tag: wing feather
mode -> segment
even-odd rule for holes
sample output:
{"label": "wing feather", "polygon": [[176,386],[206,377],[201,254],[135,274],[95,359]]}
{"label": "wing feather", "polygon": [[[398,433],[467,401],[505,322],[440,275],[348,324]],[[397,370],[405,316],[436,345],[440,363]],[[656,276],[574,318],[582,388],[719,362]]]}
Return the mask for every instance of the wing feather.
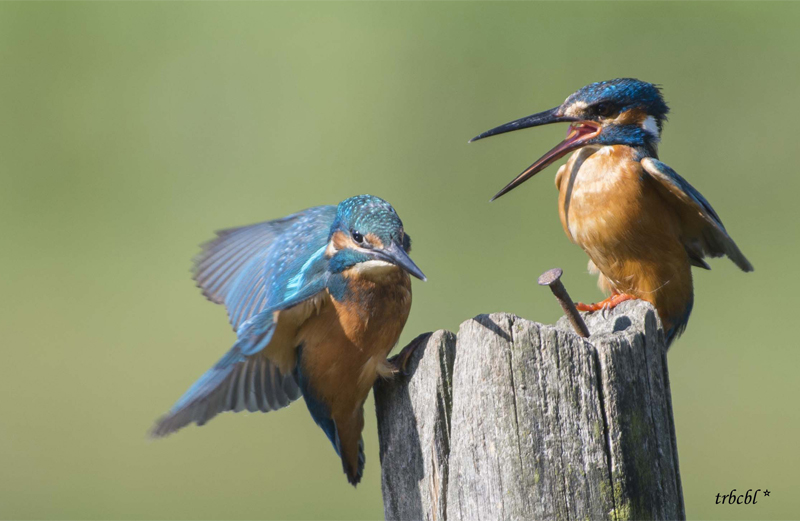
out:
{"label": "wing feather", "polygon": [[753,267],[728,234],[718,215],[710,204],[694,187],[667,165],[656,159],[648,157],[642,160],[641,164],[663,196],[669,200],[679,203],[682,208],[681,215],[684,221],[685,246],[693,265],[710,269],[702,258],[706,256],[714,257],[727,256],[741,269],[746,272],[753,271]]}
{"label": "wing feather", "polygon": [[[287,289],[287,283],[297,277],[299,271],[310,268],[305,264],[311,256],[327,243],[330,226],[335,217],[336,206],[321,206],[308,209],[281,219],[219,231],[216,238],[203,245],[201,253],[195,258],[194,278],[206,297],[216,303],[225,304],[232,327],[236,330],[245,322],[268,307],[273,307],[286,300],[290,293]],[[315,273],[304,274],[301,279],[310,280]]]}
{"label": "wing feather", "polygon": [[[242,410],[268,412],[284,407],[302,395],[292,375],[281,375],[263,354],[240,360],[223,370],[212,369],[202,377],[203,383],[201,387],[191,389],[185,397],[189,401],[179,406],[180,402],[168,413],[157,421],[151,432],[152,437],[163,437],[193,422],[202,426],[219,413],[229,411],[238,412]],[[267,387],[254,385],[255,381],[246,381],[246,374],[261,375],[269,374],[279,379],[280,384]]]}
{"label": "wing feather", "polygon": [[299,309],[300,319],[295,314],[292,318],[302,324],[316,306],[303,304],[325,289],[327,282],[327,273],[323,271],[305,284],[287,300],[252,317],[239,327],[237,343],[180,398],[168,413],[157,421],[151,433],[152,437],[163,437],[193,422],[202,425],[221,412],[230,411],[238,412],[243,410],[268,412],[284,407],[302,395],[293,372],[284,373],[264,355],[264,349],[271,341],[277,325],[273,320],[276,311]]}
{"label": "wing feather", "polygon": [[[327,261],[321,253],[327,244],[328,232],[336,207],[317,207],[281,221],[292,223],[277,235],[273,221],[221,235],[221,242],[207,249],[208,256],[198,262],[197,280],[214,302],[224,302],[237,335],[237,341],[228,353],[187,391],[164,417],[158,420],[151,433],[154,437],[164,436],[192,422],[202,425],[221,412],[246,410],[268,412],[285,406],[302,395],[292,371],[283,374],[263,351],[270,343],[279,321],[285,316],[297,327],[309,317],[316,305],[305,303],[326,289],[328,277]],[[248,246],[244,236],[260,244],[255,248]],[[280,344],[280,349],[293,349],[297,346]],[[231,236],[231,242],[223,244]]]}
{"label": "wing feather", "polygon": [[[152,437],[163,437],[193,422],[202,425],[221,412],[230,411],[238,412],[242,410],[267,412],[281,408],[300,397],[301,393],[293,373],[283,374],[265,355],[262,350],[270,341],[277,325],[272,320],[273,310],[266,310],[244,323],[239,332],[239,341],[181,397],[166,415],[159,419],[151,432]],[[317,282],[294,300],[286,303],[286,309],[291,308],[305,300],[305,296],[317,293],[321,283]]]}
{"label": "wing feather", "polygon": [[202,252],[195,257],[194,278],[206,297],[216,303],[223,303],[233,283],[243,268],[256,256],[264,254],[272,242],[286,229],[301,216],[302,212],[281,219],[218,231],[216,238],[202,245]]}

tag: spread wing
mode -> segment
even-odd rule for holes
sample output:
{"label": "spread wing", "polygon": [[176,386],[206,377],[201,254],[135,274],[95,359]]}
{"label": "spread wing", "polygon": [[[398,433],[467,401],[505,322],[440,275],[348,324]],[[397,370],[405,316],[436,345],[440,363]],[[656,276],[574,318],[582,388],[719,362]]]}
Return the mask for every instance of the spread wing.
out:
{"label": "spread wing", "polygon": [[238,412],[243,410],[268,412],[285,406],[300,397],[300,391],[292,375],[284,375],[263,356],[244,357],[239,350],[233,348],[213,367],[202,376],[167,413],[157,421],[151,432],[151,437],[162,437],[176,431],[192,422],[202,425],[221,412],[230,411]]}
{"label": "spread wing", "polygon": [[[195,259],[194,278],[206,297],[216,303],[225,303],[232,327],[236,331],[247,320],[270,305],[274,306],[284,300],[287,292],[281,284],[288,284],[313,254],[324,248],[336,210],[336,206],[322,206],[308,209],[285,218],[217,232],[217,238],[203,245],[203,250]],[[295,282],[291,289],[296,290],[300,286]]]}
{"label": "spread wing", "polygon": [[[264,310],[245,322],[239,329],[237,342],[215,365],[199,378],[163,417],[158,420],[151,432],[152,437],[163,437],[193,422],[202,425],[219,413],[227,411],[238,412],[243,410],[268,412],[284,407],[301,396],[301,391],[292,373],[283,374],[262,352],[272,338],[277,325],[275,318],[282,319],[277,311],[290,311],[298,308],[325,289],[327,282],[327,272],[323,272],[305,284],[288,299],[278,305]],[[304,312],[307,318],[311,311],[310,307]]]}
{"label": "spread wing", "polygon": [[[324,257],[330,226],[335,216],[335,207],[317,207],[286,218],[223,232],[219,238],[207,245],[197,262],[197,281],[212,301],[224,303],[237,334],[237,343],[185,393],[164,417],[158,420],[150,435],[156,437],[164,436],[194,422],[201,426],[220,412],[245,410],[266,412],[284,407],[301,396],[301,392],[292,373],[283,374],[262,352],[272,338],[283,311],[300,310],[289,314],[292,320],[302,322],[310,313],[310,307],[303,304],[326,289],[328,277],[327,261]],[[249,247],[248,238],[258,247]]]}
{"label": "spread wing", "polygon": [[684,244],[691,260],[694,265],[710,269],[703,259],[706,256],[714,257],[727,256],[741,269],[746,272],[753,271],[753,267],[729,235],[717,214],[706,199],[690,184],[667,165],[656,159],[647,157],[640,162],[664,198],[674,203],[679,210],[682,221],[684,234]]}
{"label": "spread wing", "polygon": [[203,244],[201,253],[194,258],[194,278],[204,295],[211,301],[219,304],[224,303],[234,281],[248,263],[257,257],[264,258],[270,244],[285,230],[302,215],[302,212],[281,219],[240,227],[216,231],[217,237]]}

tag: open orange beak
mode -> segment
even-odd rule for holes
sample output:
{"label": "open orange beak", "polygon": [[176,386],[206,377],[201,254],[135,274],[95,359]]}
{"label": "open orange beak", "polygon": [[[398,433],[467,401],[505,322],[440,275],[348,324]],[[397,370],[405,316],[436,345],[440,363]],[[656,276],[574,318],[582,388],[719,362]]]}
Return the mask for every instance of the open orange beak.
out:
{"label": "open orange beak", "polygon": [[491,199],[491,202],[515,188],[542,170],[567,154],[584,146],[587,142],[600,134],[602,127],[597,123],[590,121],[559,115],[559,107],[513,121],[490,130],[475,137],[470,142],[495,135],[531,127],[560,122],[574,122],[570,126],[567,136],[563,141],[540,158],[510,182]]}

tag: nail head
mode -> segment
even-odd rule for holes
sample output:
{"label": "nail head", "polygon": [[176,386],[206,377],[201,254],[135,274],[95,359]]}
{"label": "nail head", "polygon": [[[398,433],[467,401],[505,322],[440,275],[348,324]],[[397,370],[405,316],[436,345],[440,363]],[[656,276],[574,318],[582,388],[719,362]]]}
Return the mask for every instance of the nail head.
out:
{"label": "nail head", "polygon": [[559,280],[563,273],[563,270],[560,268],[554,268],[547,271],[541,275],[538,279],[538,284],[544,286],[550,286],[555,282]]}

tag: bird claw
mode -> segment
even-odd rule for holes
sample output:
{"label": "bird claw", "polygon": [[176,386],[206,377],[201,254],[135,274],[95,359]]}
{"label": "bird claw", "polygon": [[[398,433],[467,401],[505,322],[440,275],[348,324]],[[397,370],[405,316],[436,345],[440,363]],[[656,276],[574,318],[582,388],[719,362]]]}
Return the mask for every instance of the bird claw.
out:
{"label": "bird claw", "polygon": [[580,302],[576,302],[575,305],[577,310],[583,312],[592,312],[597,310],[597,304],[585,304]]}
{"label": "bird claw", "polygon": [[614,294],[600,302],[591,304],[575,303],[576,309],[583,312],[590,312],[601,311],[601,316],[603,319],[607,319],[611,311],[618,305],[625,301],[638,298],[629,294],[621,293],[619,294]]}
{"label": "bird claw", "polygon": [[389,359],[388,361],[393,367],[395,371],[407,376],[409,375],[407,364],[418,347],[426,344],[428,339],[431,335],[431,333],[426,333],[418,336],[407,345],[395,356]]}

